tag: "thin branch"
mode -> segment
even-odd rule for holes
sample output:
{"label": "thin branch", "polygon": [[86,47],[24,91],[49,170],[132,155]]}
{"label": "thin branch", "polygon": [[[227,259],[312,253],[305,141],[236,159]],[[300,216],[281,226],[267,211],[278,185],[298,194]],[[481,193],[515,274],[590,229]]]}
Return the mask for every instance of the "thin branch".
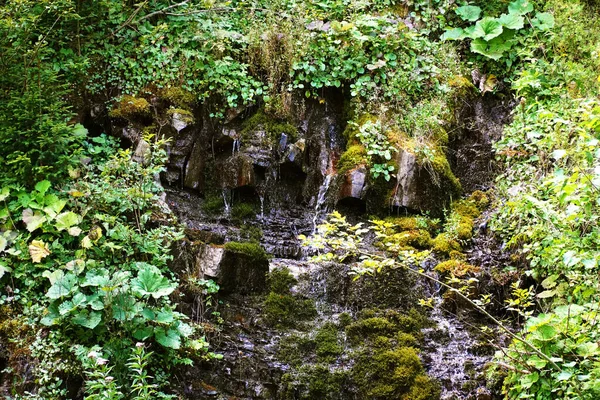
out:
{"label": "thin branch", "polygon": [[188,0],[184,0],[184,1],[172,5],[146,15],[146,16],[142,17],[135,22],[135,24],[138,24],[144,20],[148,19],[156,15],[165,14],[168,10],[186,5],[190,1]]}

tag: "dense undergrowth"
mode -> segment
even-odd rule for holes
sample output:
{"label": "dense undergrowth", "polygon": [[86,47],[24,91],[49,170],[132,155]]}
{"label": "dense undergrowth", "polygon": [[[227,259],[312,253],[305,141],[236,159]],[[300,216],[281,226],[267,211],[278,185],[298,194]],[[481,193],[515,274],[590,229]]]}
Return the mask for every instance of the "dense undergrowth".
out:
{"label": "dense undergrowth", "polygon": [[[223,121],[245,106],[259,105],[265,117],[288,129],[299,97],[322,100],[326,88],[339,88],[349,98],[347,148],[337,166],[342,172],[367,164],[374,179],[390,180],[398,167],[392,161],[399,148],[414,154],[438,183],[446,179],[453,194],[461,190],[445,156],[456,100],[467,93],[488,96],[508,86],[521,101],[496,151],[505,171],[497,180],[498,209],[493,218],[493,229],[522,259],[506,269],[523,275],[510,305],[525,325],[512,344],[501,352],[490,380],[503,381],[507,398],[592,399],[600,396],[598,301],[598,212],[600,180],[598,77],[600,73],[600,30],[595,2],[558,0],[472,1],[323,1],[265,0],[253,2],[142,1],[12,0],[0,4],[0,282],[0,351],[11,380],[9,395],[15,398],[73,398],[82,386],[88,398],[165,398],[171,367],[210,355],[200,329],[175,310],[179,279],[168,270],[169,246],[183,234],[161,199],[162,189],[156,178],[165,160],[161,131],[167,114],[193,120],[192,109],[201,103],[215,121]],[[436,270],[451,279],[448,287],[467,296],[478,267],[466,264],[461,253],[473,234],[474,221],[487,205],[487,196],[480,193],[454,203],[443,223],[422,217],[379,221],[373,230],[381,239],[381,248],[397,257],[367,261],[358,272],[418,262],[432,253],[443,259]],[[150,145],[147,153],[138,161],[106,135],[92,137],[80,123],[92,104],[109,107],[111,119],[154,119],[144,138]],[[397,349],[364,355],[415,359],[415,352],[399,345]],[[292,300],[284,305],[275,294],[267,305],[273,309],[301,307]],[[472,85],[466,77],[476,68],[484,78]],[[156,98],[171,108],[159,116]],[[483,312],[489,299],[471,299]],[[419,365],[410,379],[425,381]],[[356,245],[330,239],[324,246]],[[272,324],[286,323],[276,312]],[[365,384],[366,397],[376,393]],[[335,224],[348,228],[338,215]]]}

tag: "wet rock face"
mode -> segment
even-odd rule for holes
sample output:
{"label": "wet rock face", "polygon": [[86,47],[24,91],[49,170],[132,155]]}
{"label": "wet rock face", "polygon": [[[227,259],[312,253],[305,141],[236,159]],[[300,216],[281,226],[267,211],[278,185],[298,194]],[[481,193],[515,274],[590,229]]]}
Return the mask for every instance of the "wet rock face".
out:
{"label": "wet rock face", "polygon": [[510,124],[512,117],[511,113],[516,104],[516,100],[511,96],[498,97],[490,94],[485,94],[472,97],[463,102],[463,107],[457,111],[458,126],[456,130],[457,134],[452,137],[449,144],[451,150],[449,159],[453,167],[455,174],[460,180],[465,192],[469,193],[475,190],[486,190],[491,186],[496,169],[492,147],[492,143],[500,139],[504,126]]}

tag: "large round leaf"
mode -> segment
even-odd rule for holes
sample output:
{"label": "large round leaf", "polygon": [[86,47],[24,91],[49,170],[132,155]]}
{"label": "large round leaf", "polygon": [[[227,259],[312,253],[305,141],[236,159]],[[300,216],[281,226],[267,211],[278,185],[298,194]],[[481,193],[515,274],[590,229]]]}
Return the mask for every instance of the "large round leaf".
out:
{"label": "large round leaf", "polygon": [[533,4],[528,0],[515,0],[509,4],[508,9],[509,13],[513,14],[524,15],[534,10]]}
{"label": "large round leaf", "polygon": [[532,25],[536,28],[543,31],[548,30],[553,28],[555,24],[555,21],[553,15],[549,13],[537,13],[535,17],[531,22]]}
{"label": "large round leaf", "polygon": [[502,24],[496,18],[486,17],[476,23],[474,33],[475,38],[481,38],[486,41],[490,40],[497,37],[502,34],[503,30]]}
{"label": "large round leaf", "polygon": [[516,14],[511,13],[507,14],[502,14],[497,20],[506,28],[516,30],[522,29],[524,26],[524,20],[523,16]]}
{"label": "large round leaf", "polygon": [[446,30],[442,36],[442,40],[460,40],[464,39],[468,36],[462,28],[454,28],[452,29]]}
{"label": "large round leaf", "polygon": [[458,7],[456,10],[456,14],[460,16],[464,21],[470,21],[472,22],[477,20],[480,16],[481,12],[481,8],[474,6],[467,5],[467,6]]}

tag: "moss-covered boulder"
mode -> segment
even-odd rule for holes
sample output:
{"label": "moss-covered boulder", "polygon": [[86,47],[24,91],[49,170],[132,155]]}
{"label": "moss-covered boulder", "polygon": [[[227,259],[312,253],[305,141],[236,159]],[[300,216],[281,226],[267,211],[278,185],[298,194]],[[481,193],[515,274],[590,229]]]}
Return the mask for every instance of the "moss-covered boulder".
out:
{"label": "moss-covered boulder", "polygon": [[269,263],[267,255],[264,250],[259,244],[252,242],[229,242],[224,245],[224,252],[222,257],[215,272],[217,281],[223,293],[233,293],[246,294],[256,292],[262,292],[266,287],[266,278],[269,267]]}

